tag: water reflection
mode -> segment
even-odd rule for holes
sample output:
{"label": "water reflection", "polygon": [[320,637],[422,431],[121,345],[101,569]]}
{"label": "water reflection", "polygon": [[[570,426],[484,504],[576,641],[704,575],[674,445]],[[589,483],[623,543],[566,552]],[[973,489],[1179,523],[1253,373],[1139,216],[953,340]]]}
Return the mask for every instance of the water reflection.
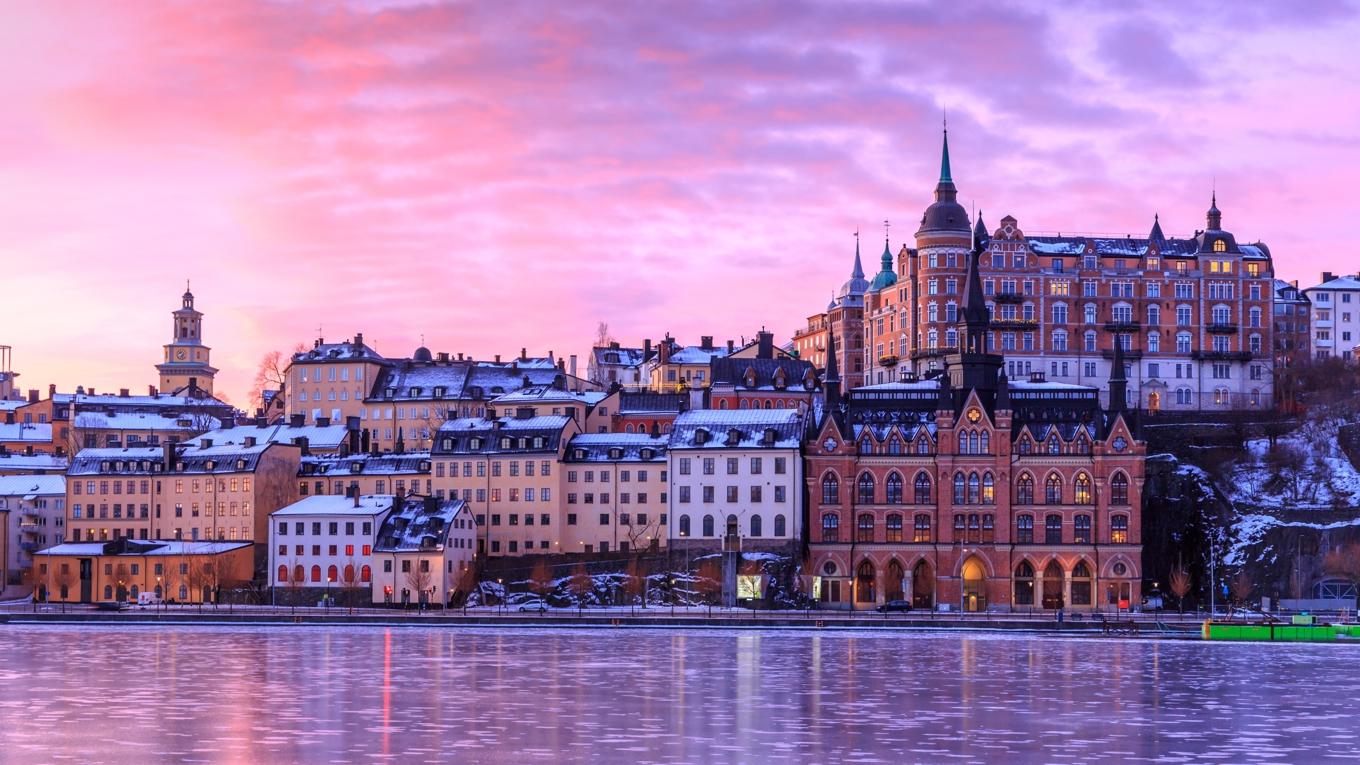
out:
{"label": "water reflection", "polygon": [[286,629],[9,627],[0,632],[0,715],[0,762],[206,763],[395,761],[417,763],[459,761],[737,763],[776,761],[1305,761],[1354,757],[1360,750],[1360,727],[1350,709],[1360,687],[1350,646],[1288,646],[1035,639],[1011,635],[801,633],[335,628]]}

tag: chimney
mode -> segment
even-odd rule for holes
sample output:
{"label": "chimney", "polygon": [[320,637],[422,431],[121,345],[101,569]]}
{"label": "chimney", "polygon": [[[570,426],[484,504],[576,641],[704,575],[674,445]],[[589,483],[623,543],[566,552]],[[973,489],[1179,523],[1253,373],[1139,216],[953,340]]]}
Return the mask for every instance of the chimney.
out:
{"label": "chimney", "polygon": [[156,386],[152,385],[148,385],[148,391],[147,396],[154,396],[157,389]]}
{"label": "chimney", "polygon": [[49,384],[48,394],[50,398],[55,396],[57,391],[57,386],[54,384]]}
{"label": "chimney", "polygon": [[353,343],[355,350],[359,349],[364,345],[363,335],[361,332],[357,332],[354,337]]}
{"label": "chimney", "polygon": [[658,345],[658,359],[659,363],[664,364],[669,363],[671,338],[667,335]]}
{"label": "chimney", "polygon": [[213,445],[213,439],[204,437],[200,439],[200,448],[211,448]]}
{"label": "chimney", "polygon": [[256,446],[257,441],[255,436],[247,436],[243,438],[245,448],[252,448]]}
{"label": "chimney", "polygon": [[527,348],[523,347],[521,348],[520,359],[523,360],[527,360]]}
{"label": "chimney", "polygon": [[37,403],[39,400],[38,396],[39,394],[38,390],[34,389],[30,389],[28,392],[28,399],[29,403]]}
{"label": "chimney", "polygon": [[262,410],[257,409],[256,417],[252,420],[255,427],[265,427],[267,424],[267,418],[263,415]]}
{"label": "chimney", "polygon": [[554,351],[550,349],[548,353],[548,358],[551,363],[555,360],[555,353]]}
{"label": "chimney", "polygon": [[440,352],[436,355],[439,362],[449,362],[449,354],[446,352]]}
{"label": "chimney", "polygon": [[559,372],[565,373],[566,370],[565,365],[565,360],[558,359],[556,363],[556,367]]}
{"label": "chimney", "polygon": [[773,334],[767,331],[763,330],[757,334],[757,358],[762,359],[773,359]]}
{"label": "chimney", "polygon": [[457,360],[459,361],[463,361],[463,352],[462,354],[461,352],[457,354]]}
{"label": "chimney", "polygon": [[552,387],[557,390],[562,391],[566,390],[566,381],[564,375],[560,374],[555,374],[552,383]]}
{"label": "chimney", "polygon": [[295,438],[294,442],[300,449],[301,456],[310,456],[310,450],[309,439],[305,436],[300,436]]}
{"label": "chimney", "polygon": [[569,374],[573,377],[578,377],[578,362],[576,354],[571,354],[569,357],[570,362],[568,368]]}
{"label": "chimney", "polygon": [[608,347],[612,350],[619,350],[621,346],[618,341],[611,341]]}
{"label": "chimney", "polygon": [[522,376],[522,387],[526,388],[530,386],[531,382],[529,376],[526,374]]}
{"label": "chimney", "polygon": [[360,493],[357,485],[350,487],[349,491],[352,493],[353,501],[353,505],[356,509],[360,507]]}
{"label": "chimney", "polygon": [[175,453],[173,443],[165,443],[162,447],[163,456],[162,457],[164,471],[168,473],[173,472],[175,465]]}
{"label": "chimney", "polygon": [[651,338],[644,339],[643,354],[643,361],[647,361],[650,358],[652,350]]}
{"label": "chimney", "polygon": [[501,363],[501,355],[497,353],[494,357],[494,363],[499,364]]}
{"label": "chimney", "polygon": [[129,389],[125,388],[121,388],[119,392],[119,397],[124,398],[128,398],[130,394]]}
{"label": "chimney", "polygon": [[324,428],[325,427],[329,427],[331,423],[329,417],[316,417],[316,426]]}
{"label": "chimney", "polygon": [[713,336],[701,336],[701,348],[704,350],[711,350],[714,348],[713,341]]}
{"label": "chimney", "polygon": [[96,392],[94,388],[90,387],[87,391],[88,395],[91,396],[95,396]]}
{"label": "chimney", "polygon": [[356,416],[350,416],[346,418],[346,424],[348,447],[348,451],[353,454],[359,453],[362,447],[361,438],[360,418]]}
{"label": "chimney", "polygon": [[1324,283],[1330,282],[1335,278],[1333,273],[1329,271],[1323,271],[1321,275],[1321,281]]}
{"label": "chimney", "polygon": [[299,413],[295,413],[290,416],[290,421],[289,423],[290,427],[302,427],[305,423],[305,414]]}
{"label": "chimney", "polygon": [[729,339],[727,341],[727,351],[730,356],[735,350],[735,344],[733,340]]}

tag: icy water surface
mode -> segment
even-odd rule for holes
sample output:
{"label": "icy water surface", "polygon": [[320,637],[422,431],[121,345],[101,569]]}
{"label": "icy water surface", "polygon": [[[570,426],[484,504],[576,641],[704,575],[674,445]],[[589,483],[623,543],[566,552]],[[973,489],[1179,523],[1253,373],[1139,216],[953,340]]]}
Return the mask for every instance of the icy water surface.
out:
{"label": "icy water surface", "polygon": [[1175,643],[1041,638],[1002,634],[897,634],[610,630],[371,628],[56,627],[0,626],[0,763],[223,763],[646,762],[685,763],[826,762],[1287,762],[1354,761],[1360,754],[1360,650],[1350,646]]}

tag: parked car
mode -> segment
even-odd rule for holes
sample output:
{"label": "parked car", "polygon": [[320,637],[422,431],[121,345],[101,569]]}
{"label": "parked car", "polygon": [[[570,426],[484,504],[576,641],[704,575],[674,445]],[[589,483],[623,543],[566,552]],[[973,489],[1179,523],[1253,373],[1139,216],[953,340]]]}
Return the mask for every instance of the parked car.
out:
{"label": "parked car", "polygon": [[146,606],[151,606],[160,605],[162,601],[161,597],[153,591],[143,591],[138,594],[137,605]]}
{"label": "parked car", "polygon": [[532,612],[543,613],[547,611],[547,604],[541,600],[536,600],[523,603],[518,607],[518,612]]}
{"label": "parked car", "polygon": [[909,612],[913,609],[909,601],[903,600],[890,600],[876,607],[876,610],[881,613],[898,612]]}
{"label": "parked car", "polygon": [[121,611],[130,609],[130,604],[125,601],[120,601],[113,600],[109,601],[101,601],[96,604],[98,610],[113,611]]}

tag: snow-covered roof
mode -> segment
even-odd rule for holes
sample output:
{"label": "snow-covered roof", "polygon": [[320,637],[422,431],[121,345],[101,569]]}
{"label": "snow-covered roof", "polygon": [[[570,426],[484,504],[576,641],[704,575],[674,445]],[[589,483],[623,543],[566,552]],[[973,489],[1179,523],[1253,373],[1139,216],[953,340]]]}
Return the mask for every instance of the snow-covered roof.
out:
{"label": "snow-covered roof", "polygon": [[0,441],[13,442],[31,442],[36,443],[43,442],[50,443],[52,439],[52,425],[48,423],[0,423]]}
{"label": "snow-covered roof", "polygon": [[19,475],[17,476],[0,476],[0,496],[24,496],[33,494],[44,495],[61,495],[65,493],[66,487],[65,475]]}
{"label": "snow-covered roof", "polygon": [[728,356],[728,350],[724,347],[717,347],[706,349],[700,346],[686,346],[670,353],[669,363],[684,364],[708,364],[715,359]]}
{"label": "snow-covered roof", "polygon": [[36,555],[93,556],[107,555],[146,556],[190,555],[214,555],[250,547],[252,542],[210,541],[163,541],[121,540],[117,542],[106,542],[64,543],[39,551]]}
{"label": "snow-covered roof", "polygon": [[1353,291],[1360,290],[1360,276],[1342,275],[1323,283],[1306,289],[1307,293],[1319,290],[1330,290]]}
{"label": "snow-covered roof", "polygon": [[317,476],[321,475],[338,476],[369,475],[429,475],[431,467],[430,452],[407,452],[401,453],[389,452],[380,454],[359,453],[345,456],[335,455],[309,455],[302,458],[299,468],[299,476]]}
{"label": "snow-covered roof", "polygon": [[292,359],[293,363],[310,363],[341,361],[369,361],[380,363],[384,360],[382,356],[362,342],[361,336],[357,342],[329,343],[319,343],[307,350],[293,354]]}
{"label": "snow-covered roof", "polygon": [[67,458],[44,453],[26,454],[7,453],[0,455],[0,474],[6,474],[15,472],[40,470],[64,471],[70,466]]}
{"label": "snow-covered roof", "polygon": [[197,446],[207,440],[216,445],[244,445],[247,439],[254,439],[254,444],[269,443],[297,444],[299,438],[307,438],[310,448],[329,449],[339,448],[348,439],[348,431],[343,423],[325,426],[309,425],[295,426],[285,423],[261,426],[250,424],[215,429],[188,440],[186,444]]}
{"label": "snow-covered roof", "polygon": [[939,386],[938,379],[929,379],[927,380],[903,381],[896,381],[856,387],[851,390],[858,391],[938,391]]}
{"label": "snow-covered roof", "polygon": [[77,408],[73,422],[74,426],[83,430],[135,430],[187,432],[196,433],[220,427],[222,421],[205,413],[164,414],[157,412],[125,412],[87,411]]}
{"label": "snow-covered roof", "polygon": [[0,399],[0,412],[7,411],[12,411],[27,405],[31,403],[24,399]]}
{"label": "snow-covered roof", "polygon": [[1034,381],[1018,379],[1008,381],[1009,388],[1013,391],[1072,391],[1097,392],[1097,387],[1051,381]]}
{"label": "snow-covered roof", "polygon": [[592,349],[593,356],[597,364],[635,366],[645,361],[643,349],[606,346],[597,346]]}
{"label": "snow-covered roof", "polygon": [[566,457],[567,461],[644,461],[644,450],[648,453],[646,459],[650,461],[664,461],[669,442],[668,436],[650,436],[646,434],[626,433],[597,433],[595,434],[579,434],[573,437],[567,446]]}
{"label": "snow-covered roof", "polygon": [[489,402],[493,405],[561,403],[583,403],[589,406],[593,406],[608,395],[604,392],[594,391],[576,392],[556,388],[552,386],[533,385],[502,395]]}
{"label": "snow-covered roof", "polygon": [[[670,448],[798,448],[803,432],[803,417],[794,409],[740,410],[691,410],[678,415],[673,425],[670,440]],[[767,430],[773,434],[773,441],[765,441]],[[700,438],[700,430],[706,434],[706,438]]]}
{"label": "snow-covered roof", "polygon": [[271,516],[358,515],[372,516],[386,512],[392,508],[395,498],[391,495],[361,495],[356,507],[355,498],[342,495],[315,495],[306,497],[271,513]]}
{"label": "snow-covered roof", "polygon": [[468,522],[472,523],[471,514],[466,512],[463,501],[454,499],[444,500],[419,496],[408,496],[386,518],[379,529],[374,547],[375,552],[432,551],[441,550],[447,542],[449,530],[453,527],[453,519],[461,512],[466,513]]}
{"label": "snow-covered roof", "polygon": [[[445,422],[439,429],[432,453],[439,454],[491,453],[505,451],[556,452],[563,433],[572,419],[564,415],[540,415],[526,418],[514,417],[501,417],[494,420],[483,418],[459,418]],[[513,445],[507,450],[501,448],[501,438],[510,437]],[[518,443],[521,439],[526,443],[522,448]]]}

